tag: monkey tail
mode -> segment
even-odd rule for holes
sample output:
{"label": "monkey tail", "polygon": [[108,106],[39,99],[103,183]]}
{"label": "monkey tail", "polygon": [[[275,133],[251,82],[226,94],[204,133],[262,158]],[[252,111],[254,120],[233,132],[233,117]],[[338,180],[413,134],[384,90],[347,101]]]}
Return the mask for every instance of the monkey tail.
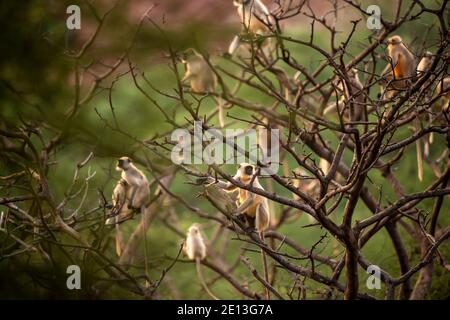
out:
{"label": "monkey tail", "polygon": [[416,149],[417,159],[418,177],[419,181],[423,181],[423,163],[421,147],[420,139],[417,139],[416,142]]}
{"label": "monkey tail", "polygon": [[[267,264],[267,258],[264,250],[261,247],[261,252],[262,262],[263,266],[264,278],[267,283],[271,283],[269,281],[269,276]],[[264,285],[266,297],[269,301],[270,299],[270,293],[269,289],[265,286]],[[259,234],[261,240],[264,244],[264,231],[261,231]]]}
{"label": "monkey tail", "polygon": [[201,267],[201,262],[200,257],[196,257],[196,268],[198,277],[201,284],[205,291],[215,300],[221,300],[215,296],[209,289],[203,277]]}
{"label": "monkey tail", "polygon": [[148,266],[148,253],[147,242],[147,238],[146,233],[147,235],[146,215],[146,209],[145,204],[142,204],[140,209],[141,211],[142,226],[143,232],[144,252],[145,273],[145,274],[147,278],[146,283],[146,285],[149,285],[148,281],[149,277]]}
{"label": "monkey tail", "polygon": [[115,226],[116,232],[115,241],[116,253],[118,257],[120,257],[122,253],[123,241],[123,235],[121,230],[120,229],[120,225],[118,222],[119,218],[117,215],[115,218]]}
{"label": "monkey tail", "polygon": [[223,103],[221,98],[218,98],[217,101],[218,107],[219,123],[221,128],[223,128],[225,124],[224,121],[224,116]]}

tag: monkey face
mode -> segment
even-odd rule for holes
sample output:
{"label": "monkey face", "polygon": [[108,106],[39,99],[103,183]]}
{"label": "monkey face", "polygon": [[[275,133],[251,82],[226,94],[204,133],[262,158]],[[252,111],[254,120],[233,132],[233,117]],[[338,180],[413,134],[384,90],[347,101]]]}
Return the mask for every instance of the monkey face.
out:
{"label": "monkey face", "polygon": [[250,181],[255,172],[255,166],[251,164],[245,163],[241,163],[238,168],[235,178],[236,180],[236,178],[241,181],[246,182]]}
{"label": "monkey face", "polygon": [[253,166],[249,165],[247,166],[245,166],[244,169],[245,174],[250,176],[253,175]]}
{"label": "monkey face", "polygon": [[118,159],[118,164],[117,162],[116,170],[120,171],[123,170],[127,170],[129,167],[132,161],[131,160],[129,157],[122,157]]}
{"label": "monkey face", "polygon": [[190,226],[188,230],[188,233],[192,235],[197,235],[201,232],[200,231],[197,225],[193,224],[195,225]]}
{"label": "monkey face", "polygon": [[392,36],[392,37],[388,39],[387,43],[389,44],[387,45],[397,45],[402,43],[402,38],[400,36],[396,35],[397,36]]}
{"label": "monkey face", "polygon": [[347,72],[349,78],[351,79],[356,78],[358,74],[358,70],[355,68],[351,68],[348,72],[348,74]]}
{"label": "monkey face", "polygon": [[194,58],[198,56],[198,53],[193,48],[189,48],[183,52],[181,56],[181,60],[183,63],[187,63]]}

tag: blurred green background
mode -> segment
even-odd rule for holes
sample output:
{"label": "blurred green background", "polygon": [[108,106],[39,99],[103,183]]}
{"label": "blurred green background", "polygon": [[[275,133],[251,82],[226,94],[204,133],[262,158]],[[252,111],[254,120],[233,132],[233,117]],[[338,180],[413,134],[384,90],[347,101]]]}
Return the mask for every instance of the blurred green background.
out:
{"label": "blurred green background", "polygon": [[[106,88],[115,80],[111,96],[118,123],[128,136],[111,129],[105,122],[114,123],[109,103],[109,90],[100,90],[69,123],[63,122],[64,114],[74,102],[74,60],[66,55],[77,51],[92,33],[98,23],[88,3],[80,1],[3,1],[0,7],[0,39],[3,48],[0,52],[0,124],[9,128],[20,126],[23,120],[45,124],[44,137],[50,137],[58,130],[64,130],[67,134],[52,156],[52,165],[48,176],[51,189],[57,199],[61,199],[71,182],[77,163],[94,151],[94,157],[87,166],[97,174],[89,183],[87,200],[83,209],[87,211],[99,204],[99,189],[109,198],[118,172],[114,172],[115,158],[122,155],[145,154],[163,168],[171,164],[135,142],[133,138],[143,141],[163,132],[170,132],[172,128],[155,106],[135,87],[129,74],[116,78],[112,76],[102,85]],[[82,290],[66,290],[66,267],[73,262],[55,247],[50,245],[55,262],[51,267],[37,255],[27,253],[10,258],[3,256],[0,261],[0,299],[66,298],[101,299],[109,298],[132,299],[140,297],[116,285],[101,291],[95,286],[98,278],[105,277],[83,250],[69,248],[73,259],[82,269]],[[237,15],[231,1],[179,1],[171,0],[159,5],[150,15],[166,32],[166,36],[176,51],[194,46],[210,53],[214,64],[237,73],[236,67],[220,57],[239,28]],[[107,18],[95,42],[80,62],[79,67],[101,72],[106,69],[98,62],[113,63],[128,46],[142,14],[152,3],[148,1],[121,1]],[[153,86],[166,93],[173,93],[176,79],[168,64],[166,39],[149,22],[144,21],[128,58],[148,79]],[[182,239],[173,233],[156,217],[148,232],[150,277],[156,280],[177,254]],[[207,297],[196,280],[195,268],[192,263],[177,262],[158,291],[163,299],[179,298],[194,299]],[[411,47],[432,50],[439,39],[436,29],[428,30],[437,23],[433,16],[424,13],[420,19],[405,24],[398,32]],[[383,229],[361,250],[366,258],[397,276],[399,272],[397,258],[387,232]],[[424,166],[424,182],[417,182],[415,150],[411,144],[400,162],[392,168],[407,192],[416,192],[424,189],[434,178],[429,165]],[[286,223],[278,230],[308,249],[326,232],[318,227],[303,227],[309,223],[304,214],[299,219]],[[214,213],[204,198],[195,197],[201,190],[185,184],[187,177],[178,173],[170,189],[193,205]],[[450,298],[450,274],[436,263],[428,299]],[[381,195],[384,205],[396,200],[395,195],[378,171],[372,170],[366,185],[373,195]],[[180,124],[187,115],[178,103],[159,94],[141,81],[145,91],[170,115]],[[192,222],[203,223],[206,236],[210,238],[214,228],[213,222],[200,219],[179,203],[173,203],[180,225],[185,231]],[[291,54],[310,71],[324,59],[311,49],[289,43]],[[114,259],[113,230],[100,225],[84,234],[88,240],[109,243],[105,254]],[[349,46],[347,59],[367,46],[372,33],[361,20]],[[311,29],[308,19],[303,16],[288,22],[283,29],[286,34],[308,41]],[[340,32],[336,44],[345,39],[351,29],[350,20],[360,19],[361,15],[353,9],[347,9],[338,18],[336,27]],[[81,8],[81,31],[68,31],[65,25],[66,9],[69,4],[78,4]],[[239,299],[241,295],[225,281],[219,279],[209,286],[213,292],[220,292],[220,298]],[[232,266],[243,245],[230,232],[227,237],[233,237],[226,250],[225,262]],[[411,266],[419,260],[420,252],[416,241],[399,228],[411,258]],[[239,92],[239,97],[269,105],[273,102],[245,85]],[[240,264],[232,274],[256,290],[260,288],[247,269]],[[279,268],[276,289],[285,294],[294,280],[293,276]],[[316,24],[314,43],[329,51],[329,33],[322,27]],[[392,19],[392,1],[362,1],[362,7],[379,3],[384,19]],[[385,290],[367,290],[365,284],[368,275],[360,269],[360,290],[383,299]],[[306,278],[307,298],[315,298],[324,287]],[[438,225],[444,226],[450,223],[449,198],[445,198]],[[16,172],[15,164],[0,157],[0,176]],[[444,138],[437,135],[431,149],[432,157],[440,154],[445,146]],[[99,15],[111,7],[111,1],[92,1],[92,6]],[[252,114],[235,106],[229,114],[250,120]],[[329,236],[318,248],[324,254],[332,254],[332,241]],[[360,202],[355,219],[359,220],[370,215],[368,209]],[[83,72],[82,96],[86,93],[92,80],[88,72]],[[313,8],[323,13],[330,7],[327,1],[314,1]],[[139,222],[138,218],[122,225],[126,233],[130,233]],[[433,200],[425,200],[419,206],[426,214],[431,211]],[[332,133],[324,131],[323,136],[335,147],[338,141]],[[142,256],[130,273],[143,274]],[[213,105],[207,98],[200,110],[205,115]],[[259,267],[260,256],[248,251],[247,256]],[[406,128],[399,131],[394,139],[408,136],[412,132]],[[384,67],[382,47],[379,47],[379,72]],[[450,250],[448,243],[441,246],[441,253],[448,258]],[[325,80],[332,72],[328,68],[319,78]],[[289,197],[290,193],[275,186],[275,191]],[[319,266],[317,270],[330,274],[328,266]],[[280,214],[283,206],[275,204],[275,216]],[[6,246],[0,234],[0,254]],[[228,86],[233,87],[235,80],[225,77]],[[206,279],[216,276],[209,270],[205,270]],[[351,163],[351,153],[345,153],[346,164]],[[339,221],[342,208],[338,207],[335,219]],[[128,69],[126,61],[116,75]],[[295,262],[309,267],[308,259]],[[232,173],[235,166],[224,166],[227,172]],[[307,153],[308,149],[299,147],[296,151]],[[2,184],[0,190],[1,197],[7,186]],[[72,242],[63,237],[60,242]],[[69,204],[75,209],[78,202]],[[87,176],[87,167],[81,174]],[[292,169],[295,163],[289,158]],[[168,209],[162,208],[161,216]],[[238,122],[231,127],[242,126]],[[287,68],[289,74],[296,72]]]}

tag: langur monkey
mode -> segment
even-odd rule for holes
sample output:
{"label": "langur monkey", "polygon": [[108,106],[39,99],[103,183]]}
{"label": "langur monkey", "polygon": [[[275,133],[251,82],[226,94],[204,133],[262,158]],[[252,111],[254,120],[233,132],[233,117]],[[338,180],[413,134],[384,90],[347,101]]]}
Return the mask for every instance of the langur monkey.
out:
{"label": "langur monkey", "polygon": [[[245,217],[249,226],[255,228],[258,233],[261,240],[264,244],[264,233],[270,226],[271,217],[269,207],[268,199],[260,195],[256,194],[244,189],[239,188],[239,193],[237,203],[237,214],[244,214]],[[236,173],[233,178],[233,179],[249,185],[251,181],[253,187],[264,190],[256,175],[256,169],[254,165],[246,163],[241,163],[238,168]],[[218,181],[218,186],[229,192],[235,191],[238,187],[229,182]],[[263,262],[265,280],[269,283],[268,272],[266,255],[263,249],[261,249],[261,254]],[[265,286],[266,295],[268,299],[270,299],[270,295],[269,291]]]}
{"label": "langur monkey", "polygon": [[438,95],[442,95],[444,99],[444,102],[442,108],[443,112],[448,112],[449,108],[450,96],[450,77],[448,76],[440,80],[437,89],[437,93]]}
{"label": "langur monkey", "polygon": [[417,77],[420,78],[426,74],[434,60],[434,56],[431,52],[427,51],[423,56],[420,61],[417,67]]}
{"label": "langur monkey", "polygon": [[[244,214],[245,217],[249,226],[255,228],[260,235],[270,227],[270,214],[269,210],[268,199],[262,196],[253,193],[247,190],[239,188],[238,203],[237,214]],[[241,182],[247,184],[253,180],[252,186],[264,190],[258,179],[255,175],[256,173],[254,164],[243,163],[239,165],[236,173],[233,178],[233,179]],[[219,186],[226,190],[228,192],[234,192],[238,187],[229,182],[226,183],[219,181]]]}
{"label": "langur monkey", "polygon": [[[262,35],[262,36],[270,34],[271,30],[270,13],[266,6],[259,0],[233,0],[233,4],[237,9],[241,22],[242,26],[244,32],[256,35]],[[240,45],[239,36],[236,36],[229,47],[228,53],[232,56]],[[267,49],[268,52],[263,52],[267,57],[272,47],[272,42],[270,38],[264,41],[263,45],[263,49]]]}
{"label": "langur monkey", "polygon": [[388,43],[387,49],[389,62],[382,73],[382,77],[380,81],[382,88],[381,95],[385,94],[387,98],[392,98],[398,91],[406,89],[411,82],[413,81],[416,74],[416,65],[414,56],[404,44],[401,37],[396,35],[388,39],[387,43]]}
{"label": "langur monkey", "polygon": [[124,179],[120,179],[113,190],[112,197],[112,206],[109,217],[104,224],[110,225],[114,224],[116,229],[116,237],[115,239],[116,253],[119,257],[121,255],[124,241],[122,233],[120,229],[119,224],[124,221],[127,220],[133,216],[133,210],[128,207],[131,194],[129,187],[127,183]]}
{"label": "langur monkey", "polygon": [[[437,95],[440,95],[444,98],[439,100],[443,100],[441,109],[447,125],[450,124],[450,113],[449,115],[450,107],[449,109],[450,101],[450,76],[447,76],[440,80],[438,85],[437,88]],[[448,149],[450,149],[450,133],[447,133],[447,141]]]}
{"label": "langur monkey", "polygon": [[215,300],[219,300],[209,289],[204,279],[201,268],[201,261],[206,258],[206,247],[205,242],[201,234],[198,226],[195,224],[189,227],[186,240],[184,244],[184,250],[189,259],[195,261],[196,265],[197,274],[202,286],[209,295]]}
{"label": "langur monkey", "polygon": [[117,171],[121,171],[121,178],[127,182],[130,194],[128,204],[128,208],[130,208],[139,211],[143,214],[145,213],[145,206],[150,194],[149,182],[144,174],[133,164],[131,159],[127,157],[121,157],[118,161],[116,169]]}
{"label": "langur monkey", "polygon": [[[435,96],[439,95],[443,95],[444,99],[444,105],[441,110],[446,111],[448,108],[448,103],[450,99],[450,77],[448,76],[438,81],[438,84],[436,90],[436,94]],[[427,51],[423,56],[419,63],[417,67],[417,76],[419,77],[424,76],[429,69],[436,58],[431,52]]]}
{"label": "langur monkey", "polygon": [[238,13],[240,17],[243,28],[250,33],[259,34],[264,34],[270,32],[270,28],[269,27],[271,24],[269,19],[270,13],[266,6],[259,0],[234,0],[233,3],[237,8]]}
{"label": "langur monkey", "polygon": [[[192,92],[197,93],[214,93],[217,83],[217,77],[211,68],[209,64],[205,61],[204,57],[195,50],[191,48],[184,52],[183,57],[181,61],[186,65],[186,71],[184,76],[181,82],[189,81]],[[223,107],[222,102],[220,98],[216,99],[213,95],[213,98],[218,105],[219,119],[220,128],[224,128],[224,120]]]}
{"label": "langur monkey", "polygon": [[[337,108],[343,115],[345,122],[352,121],[362,121],[367,120],[367,114],[365,102],[365,95],[363,91],[363,86],[359,78],[358,70],[352,67],[347,73],[351,87],[349,89],[347,83],[343,80],[338,80],[336,87],[341,94],[337,104],[333,103],[326,107],[323,113],[324,116],[338,111]],[[349,103],[346,107],[346,99],[347,101],[351,98],[355,106],[352,117],[350,115],[353,113],[349,111]]]}

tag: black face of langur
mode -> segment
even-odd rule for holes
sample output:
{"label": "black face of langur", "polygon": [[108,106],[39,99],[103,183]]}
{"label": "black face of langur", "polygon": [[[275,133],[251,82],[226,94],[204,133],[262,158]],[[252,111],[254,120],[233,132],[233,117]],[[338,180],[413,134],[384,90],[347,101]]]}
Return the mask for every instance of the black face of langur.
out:
{"label": "black face of langur", "polygon": [[186,50],[182,53],[181,60],[183,63],[187,63],[191,58],[197,56],[197,54],[195,50],[191,48]]}
{"label": "black face of langur", "polygon": [[255,171],[255,169],[253,165],[247,164],[240,164],[238,168],[238,179],[244,182],[250,181]]}
{"label": "black face of langur", "polygon": [[117,168],[117,170],[127,170],[132,162],[130,158],[126,157],[122,157],[118,159]]}
{"label": "black face of langur", "polygon": [[253,166],[249,165],[245,167],[244,170],[245,174],[251,176],[253,175]]}
{"label": "black face of langur", "polygon": [[387,44],[390,45],[397,45],[402,43],[402,40],[400,36],[392,36],[389,40],[388,38]]}

